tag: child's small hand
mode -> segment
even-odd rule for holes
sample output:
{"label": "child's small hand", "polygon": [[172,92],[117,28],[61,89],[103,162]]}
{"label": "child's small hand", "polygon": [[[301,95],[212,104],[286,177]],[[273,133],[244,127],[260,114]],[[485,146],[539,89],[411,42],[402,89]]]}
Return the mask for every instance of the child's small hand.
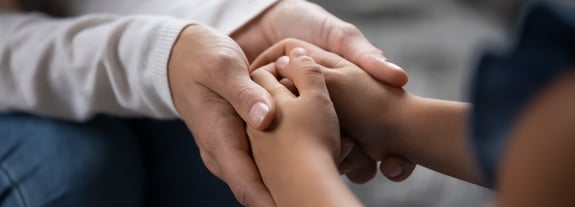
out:
{"label": "child's small hand", "polygon": [[[277,59],[276,65],[281,76],[292,73],[293,68],[286,67],[288,58],[284,57],[276,59],[296,47],[302,47],[320,64],[325,77],[331,98],[335,106],[343,131],[355,139],[371,158],[377,160],[383,160],[381,168],[382,172],[391,179],[396,181],[404,179],[410,174],[414,167],[412,163],[404,161],[397,162],[402,159],[391,155],[400,155],[401,134],[398,130],[403,129],[399,125],[401,117],[400,113],[410,96],[401,89],[381,84],[360,68],[347,60],[335,54],[327,52],[311,44],[298,40],[289,39],[282,42],[269,49],[261,56],[256,59],[253,65],[257,66]],[[391,171],[385,169],[390,159],[396,167]],[[290,80],[282,80],[282,83],[290,88]],[[398,164],[400,169],[397,174]]]}
{"label": "child's small hand", "polygon": [[291,59],[286,65],[287,69],[282,75],[293,83],[293,88],[288,89],[278,80],[279,76],[276,71],[273,63],[262,67],[252,73],[252,79],[271,93],[276,105],[277,115],[268,131],[261,131],[248,127],[247,131],[250,141],[254,158],[265,184],[270,190],[272,194],[280,189],[296,175],[302,163],[315,159],[314,166],[319,167],[317,163],[325,163],[324,167],[329,173],[331,169],[338,177],[335,162],[340,153],[340,132],[338,119],[327,89],[320,65],[316,64],[312,58],[305,55],[305,50],[297,49],[290,54]]}

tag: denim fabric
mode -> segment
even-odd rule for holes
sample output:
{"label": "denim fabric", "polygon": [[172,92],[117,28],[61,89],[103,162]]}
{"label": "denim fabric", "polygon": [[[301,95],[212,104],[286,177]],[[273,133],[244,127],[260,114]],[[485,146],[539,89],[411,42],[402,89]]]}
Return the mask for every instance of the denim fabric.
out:
{"label": "denim fabric", "polygon": [[516,47],[507,54],[498,56],[491,54],[484,56],[481,60],[475,78],[472,89],[471,101],[474,105],[471,122],[472,140],[478,162],[488,183],[493,186],[499,158],[504,149],[509,130],[515,119],[532,97],[536,93],[565,70],[575,66],[575,8],[563,5],[562,6],[545,2],[538,2],[533,5],[525,17],[523,27]]}
{"label": "denim fabric", "polygon": [[25,114],[1,114],[0,119],[0,207],[25,207],[34,206],[57,207],[110,207],[163,206],[239,206],[227,186],[209,173],[203,165],[191,135],[180,121],[157,121],[145,119],[122,119],[100,116],[86,123],[76,123],[39,117]]}

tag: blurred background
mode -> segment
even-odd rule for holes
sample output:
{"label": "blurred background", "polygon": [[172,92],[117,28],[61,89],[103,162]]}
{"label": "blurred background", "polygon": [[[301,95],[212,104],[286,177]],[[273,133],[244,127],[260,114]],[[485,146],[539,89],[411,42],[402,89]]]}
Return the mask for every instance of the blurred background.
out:
{"label": "blurred background", "polygon": [[[422,96],[434,98],[465,101],[470,78],[480,54],[488,49],[503,48],[507,45],[516,27],[516,22],[524,1],[512,0],[339,0],[312,0],[337,16],[357,26],[375,46],[383,50],[391,61],[401,66],[408,72],[410,80],[406,88],[409,92]],[[374,181],[363,185],[349,184],[358,197],[368,206],[403,207],[443,207],[447,206],[462,207],[484,207],[489,205],[493,198],[493,194],[490,190],[448,177],[418,166],[410,178],[402,183],[391,182],[379,174]]]}

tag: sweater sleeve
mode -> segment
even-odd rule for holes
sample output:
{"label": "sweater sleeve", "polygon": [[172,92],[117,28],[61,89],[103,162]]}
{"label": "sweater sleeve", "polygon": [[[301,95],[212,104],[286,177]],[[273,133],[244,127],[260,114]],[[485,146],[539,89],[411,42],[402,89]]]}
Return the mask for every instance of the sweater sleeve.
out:
{"label": "sweater sleeve", "polygon": [[77,16],[98,13],[110,13],[122,15],[136,15],[140,14],[151,15],[167,15],[181,19],[196,22],[210,26],[225,34],[230,34],[264,11],[267,8],[274,4],[278,0],[176,0],[172,0],[168,1],[162,0],[32,0],[37,4],[31,6],[51,14],[61,16]]}
{"label": "sweater sleeve", "polygon": [[120,116],[144,116],[158,118],[177,118],[177,113],[173,105],[167,82],[167,63],[172,46],[182,29],[192,23],[170,17],[152,16],[135,16],[123,17],[112,15],[101,15],[93,14],[70,18],[55,18],[33,13],[18,13],[0,12],[0,112],[15,111],[23,111],[36,114],[75,120],[85,120],[98,113],[114,114]]}

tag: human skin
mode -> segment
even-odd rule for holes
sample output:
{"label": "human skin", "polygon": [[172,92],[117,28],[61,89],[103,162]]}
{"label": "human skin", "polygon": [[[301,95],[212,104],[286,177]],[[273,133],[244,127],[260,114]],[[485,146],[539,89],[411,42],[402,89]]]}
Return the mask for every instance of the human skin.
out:
{"label": "human skin", "polygon": [[[355,138],[372,160],[382,160],[391,155],[397,155],[437,171],[475,183],[481,183],[470,152],[469,146],[465,138],[468,104],[464,103],[424,98],[409,94],[402,89],[388,86],[377,81],[364,71],[349,61],[301,40],[290,39],[281,42],[269,49],[254,61],[253,69],[276,59],[279,73],[283,74],[285,70],[285,58],[280,58],[295,48],[304,48],[313,59],[322,66],[323,72],[343,130]],[[411,172],[414,168],[407,168],[402,171]],[[380,165],[380,169],[384,169],[385,162]]]}
{"label": "human skin", "polygon": [[296,49],[290,53],[291,59],[287,67],[292,68],[283,76],[293,81],[293,87],[289,89],[280,83],[279,76],[273,63],[255,71],[252,74],[253,79],[271,93],[277,107],[277,116],[272,126],[264,132],[250,127],[247,130],[250,140],[253,155],[264,182],[270,191],[277,206],[281,207],[298,206],[306,207],[325,206],[343,206],[348,207],[361,205],[348,188],[340,177],[336,167],[336,162],[339,156],[340,135],[338,119],[331,101],[320,66],[313,61],[302,49]]}
{"label": "human skin", "polygon": [[[343,55],[370,71],[373,76],[386,83],[400,87],[407,83],[407,75],[399,68],[386,62],[382,52],[370,44],[357,28],[350,24],[342,21],[314,4],[298,0],[283,0],[274,5],[229,37],[221,34],[213,29],[202,25],[190,25],[182,31],[173,48],[168,64],[168,74],[169,84],[174,104],[181,118],[193,133],[201,153],[202,159],[210,171],[228,184],[235,195],[242,204],[250,206],[272,206],[272,200],[262,182],[254,163],[249,154],[249,147],[245,131],[244,123],[262,130],[271,123],[275,115],[275,108],[269,94],[250,79],[248,68],[249,61],[271,45],[285,38],[295,37],[309,41],[329,50]],[[342,155],[349,155],[347,160],[353,160],[352,164],[344,165],[344,170],[353,181],[362,182],[372,178],[371,169],[375,162],[369,159],[361,149],[355,148],[349,153],[344,153],[351,150],[343,150]],[[16,10],[21,9],[15,0],[1,0],[0,8]],[[397,166],[414,164],[397,157],[389,157],[389,162]],[[348,142],[342,148],[354,146]],[[405,172],[400,172],[392,175],[405,175]]]}
{"label": "human skin", "polygon": [[513,126],[509,137],[509,141],[503,155],[499,168],[496,187],[498,189],[496,207],[513,207],[518,206],[525,207],[548,206],[567,207],[575,204],[575,164],[571,158],[575,157],[574,145],[575,147],[575,131],[572,126],[575,121],[575,112],[572,108],[575,104],[575,67],[560,75],[550,84],[541,90],[528,105]]}
{"label": "human skin", "polygon": [[[383,85],[372,79],[363,71],[344,59],[307,43],[297,40],[286,40],[271,48],[254,61],[253,69],[279,56],[275,64],[280,78],[294,69],[286,66],[289,59],[281,56],[296,48],[305,48],[309,55],[318,63],[325,77],[327,87],[337,112],[342,129],[358,137],[367,138],[358,141],[371,158],[378,160],[390,153],[397,154],[436,171],[480,185],[484,184],[472,155],[472,151],[466,137],[469,104],[463,103],[424,98],[411,95],[400,89]],[[525,206],[572,206],[575,201],[573,197],[575,190],[575,165],[568,158],[575,156],[572,148],[575,144],[575,131],[572,126],[575,121],[575,112],[570,110],[575,103],[575,72],[572,70],[558,76],[550,85],[544,88],[532,99],[511,129],[497,174],[496,183],[497,195],[496,206],[502,207]],[[291,81],[283,79],[279,81],[288,88],[294,88]],[[291,188],[300,190],[301,186],[292,185]],[[283,166],[276,166],[281,170]]]}
{"label": "human skin", "polygon": [[1,9],[10,10],[14,10],[18,11],[22,10],[22,7],[19,1],[15,0],[0,0],[0,7]]}
{"label": "human skin", "polygon": [[[299,0],[284,0],[279,2],[227,38],[210,28],[200,25],[190,25],[182,32],[173,49],[169,62],[168,77],[174,104],[182,119],[193,133],[200,150],[201,156],[208,169],[227,184],[241,203],[250,206],[273,206],[272,199],[263,183],[250,154],[248,140],[245,135],[244,120],[249,126],[259,129],[266,129],[275,117],[275,107],[269,93],[250,79],[248,67],[250,60],[269,47],[283,39],[292,37],[306,40],[330,51],[340,54],[365,68],[376,79],[397,87],[403,86],[407,81],[406,73],[395,65],[388,63],[380,50],[371,45],[356,27],[337,18],[315,4]],[[375,161],[370,159],[361,148],[354,147],[342,168],[351,180],[361,183],[371,179],[375,172]],[[389,168],[395,167],[388,176],[401,180],[408,176],[411,171],[400,171],[405,168],[413,168],[414,164],[400,157],[393,156],[386,158]]]}

